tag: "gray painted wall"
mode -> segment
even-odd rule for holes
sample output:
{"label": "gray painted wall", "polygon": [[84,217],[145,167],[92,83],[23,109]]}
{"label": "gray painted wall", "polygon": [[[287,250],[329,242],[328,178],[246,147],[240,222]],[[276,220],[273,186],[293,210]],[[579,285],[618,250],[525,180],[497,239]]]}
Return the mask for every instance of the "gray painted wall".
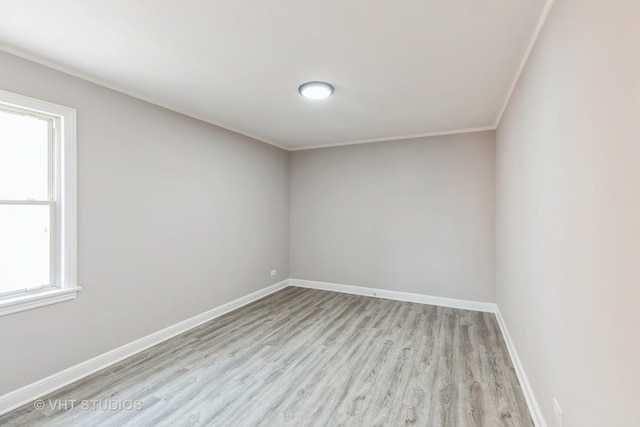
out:
{"label": "gray painted wall", "polygon": [[557,426],[552,405],[555,396],[564,412],[564,427],[621,427],[640,426],[640,272],[640,57],[638,53],[640,1],[557,0],[497,132],[497,301],[549,427]]}
{"label": "gray painted wall", "polygon": [[[549,426],[555,425],[551,399],[557,398],[564,411],[565,427],[640,426],[637,404],[640,399],[639,289],[640,265],[640,119],[640,58],[637,54],[639,3],[630,1],[557,0],[496,135],[496,220],[494,216],[494,144],[492,132],[286,153],[278,149],[0,52],[0,88],[78,108],[79,284],[85,287],[77,300],[0,318],[0,395],[143,336],[288,277],[288,241],[290,233],[291,277],[483,301],[494,301],[494,230],[496,234],[495,296]],[[280,271],[276,279],[268,276],[272,267]]]}
{"label": "gray painted wall", "polygon": [[[0,395],[193,316],[282,280],[288,277],[288,156],[285,151],[152,105],[39,65],[0,52],[1,89],[61,104],[78,109],[78,283],[85,288],[74,301],[0,317]],[[279,270],[277,277],[269,277],[272,268]]]}
{"label": "gray painted wall", "polygon": [[494,220],[494,132],[484,132],[458,135],[290,152],[290,258],[292,278],[320,281],[487,302],[494,302]]}

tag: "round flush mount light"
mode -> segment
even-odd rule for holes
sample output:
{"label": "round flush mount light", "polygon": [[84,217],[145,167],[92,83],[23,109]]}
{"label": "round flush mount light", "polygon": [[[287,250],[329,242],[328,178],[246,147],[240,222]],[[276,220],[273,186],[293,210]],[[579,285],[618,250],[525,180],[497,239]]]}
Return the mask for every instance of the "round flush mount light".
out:
{"label": "round flush mount light", "polygon": [[334,88],[331,84],[325,82],[315,81],[307,82],[301,85],[298,89],[299,93],[304,97],[309,99],[316,100],[325,99],[333,94]]}

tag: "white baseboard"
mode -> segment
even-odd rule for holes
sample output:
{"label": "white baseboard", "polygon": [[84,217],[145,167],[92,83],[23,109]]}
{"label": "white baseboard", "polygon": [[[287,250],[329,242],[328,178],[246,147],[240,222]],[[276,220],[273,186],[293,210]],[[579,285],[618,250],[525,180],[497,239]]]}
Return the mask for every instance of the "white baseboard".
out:
{"label": "white baseboard", "polygon": [[547,427],[547,426],[530,384],[527,377],[521,362],[516,351],[514,344],[510,336],[504,320],[500,312],[499,308],[497,308],[495,313],[497,320],[515,369],[519,381],[536,427]]}
{"label": "white baseboard", "polygon": [[537,427],[547,427],[503,319],[496,304],[454,299],[379,289],[297,279],[288,279],[173,325],[69,368],[4,395],[0,396],[0,415],[10,411],[127,358],[197,326],[239,308],[288,286],[301,287],[395,300],[495,313],[525,397]]}
{"label": "white baseboard", "polygon": [[454,299],[424,295],[356,286],[297,279],[290,279],[290,286],[294,286],[315,289],[367,296],[447,307],[494,313],[506,344],[534,422],[536,427],[547,427],[536,399],[507,329],[499,310],[497,304]]}
{"label": "white baseboard", "polygon": [[314,281],[297,279],[290,279],[290,285],[300,287],[323,290],[388,299],[447,307],[493,313],[495,313],[497,308],[496,304],[492,303],[454,299],[418,294],[395,291],[364,287]]}
{"label": "white baseboard", "polygon": [[107,367],[204,323],[248,304],[288,286],[290,281],[287,279],[253,293],[230,302],[173,325],[86,361],[4,395],[0,396],[0,415],[10,411]]}

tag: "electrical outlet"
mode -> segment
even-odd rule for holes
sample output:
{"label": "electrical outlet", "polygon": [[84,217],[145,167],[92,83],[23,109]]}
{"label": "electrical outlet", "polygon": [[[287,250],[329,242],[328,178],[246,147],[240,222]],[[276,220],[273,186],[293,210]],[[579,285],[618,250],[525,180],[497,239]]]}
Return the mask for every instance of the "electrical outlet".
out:
{"label": "electrical outlet", "polygon": [[276,276],[277,272],[277,270],[273,269],[275,270],[271,270],[270,275],[273,276],[271,277]]}
{"label": "electrical outlet", "polygon": [[556,399],[554,397],[553,402],[553,406],[554,412],[558,427],[562,427],[563,423],[563,413]]}

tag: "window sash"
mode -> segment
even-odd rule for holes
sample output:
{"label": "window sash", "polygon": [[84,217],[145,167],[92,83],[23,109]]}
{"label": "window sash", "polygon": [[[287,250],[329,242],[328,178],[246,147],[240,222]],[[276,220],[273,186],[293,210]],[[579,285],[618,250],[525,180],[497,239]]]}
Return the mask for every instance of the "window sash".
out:
{"label": "window sash", "polygon": [[4,105],[0,104],[0,112],[36,118],[47,122],[47,154],[48,158],[47,167],[47,194],[48,200],[57,201],[59,197],[59,183],[62,177],[57,167],[60,160],[60,142],[57,137],[57,131],[60,127],[59,122],[61,118],[37,111],[32,111],[15,106]]}
{"label": "window sash", "polygon": [[56,135],[56,131],[58,118],[43,113],[25,110],[21,108],[13,106],[9,108],[5,106],[2,111],[14,114],[35,117],[47,121],[47,153],[48,157],[47,186],[48,200],[4,200],[0,199],[0,205],[11,206],[11,205],[34,206],[49,205],[49,280],[48,284],[9,291],[0,293],[0,298],[20,295],[26,293],[36,292],[48,289],[62,288],[60,269],[60,265],[62,245],[59,239],[61,224],[59,220],[58,209],[59,190],[61,186],[61,172],[58,167],[60,151]]}
{"label": "window sash", "polygon": [[59,265],[58,261],[60,246],[58,242],[58,235],[57,206],[56,202],[52,201],[20,200],[0,200],[0,206],[14,206],[18,205],[23,206],[49,206],[49,284],[31,287],[4,292],[0,292],[0,298],[28,292],[34,292],[49,288],[62,288],[59,279]]}
{"label": "window sash", "polygon": [[59,286],[49,285],[43,285],[43,286],[21,289],[17,289],[17,290],[0,293],[0,298],[21,296],[20,295],[34,292],[45,291],[51,289],[59,289]]}

